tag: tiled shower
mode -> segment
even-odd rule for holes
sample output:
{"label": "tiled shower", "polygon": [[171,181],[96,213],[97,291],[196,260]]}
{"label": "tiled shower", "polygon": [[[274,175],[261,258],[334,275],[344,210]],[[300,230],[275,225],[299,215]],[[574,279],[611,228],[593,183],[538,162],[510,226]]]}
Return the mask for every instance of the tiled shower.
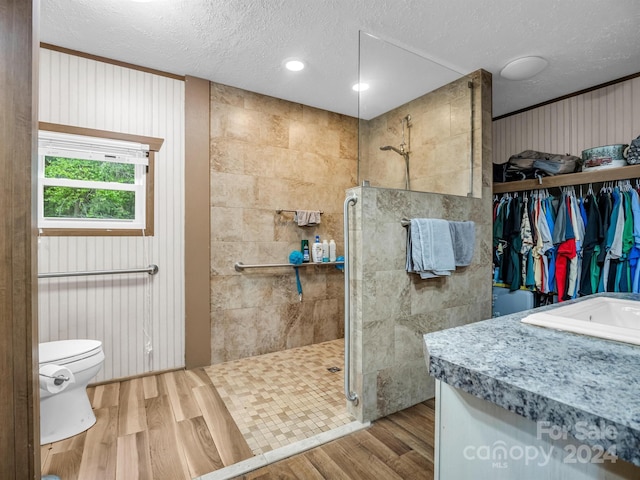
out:
{"label": "tiled shower", "polygon": [[[363,422],[407,407],[432,396],[432,386],[427,375],[420,334],[490,317],[491,214],[490,173],[491,78],[486,72],[479,71],[388,114],[389,121],[410,110],[415,122],[438,123],[440,135],[423,140],[415,134],[416,151],[429,148],[428,142],[435,142],[442,156],[434,160],[433,176],[438,182],[426,186],[435,190],[440,184],[441,194],[357,186],[358,120],[217,84],[211,85],[212,297],[212,358],[213,364],[343,337],[343,274],[334,268],[325,266],[301,269],[303,301],[299,302],[291,267],[236,272],[234,262],[257,264],[284,263],[292,249],[299,249],[302,238],[312,240],[315,235],[336,240],[339,254],[343,251],[342,203],[349,188],[359,196],[353,225],[352,318],[355,323],[353,345],[355,387],[363,401],[350,411]],[[416,216],[475,221],[477,228],[474,263],[446,280],[420,281],[404,272],[405,232],[399,220]],[[322,224],[312,228],[296,226],[291,215],[276,213],[276,209],[322,209]],[[391,141],[376,136],[376,131],[390,136],[391,128],[379,127],[387,119],[378,117],[367,137],[374,149]],[[472,196],[467,197],[469,172],[468,146],[473,137],[474,144]],[[470,135],[469,81],[474,84],[474,136]],[[415,157],[416,166],[431,159]],[[446,172],[462,170],[461,176]],[[430,108],[437,116],[428,118]]]}
{"label": "tiled shower", "polygon": [[[342,203],[346,189],[355,186],[357,166],[357,119],[218,84],[211,83],[211,302],[212,364],[337,339],[343,337],[343,274],[333,266],[299,268],[304,301],[299,301],[294,272],[291,267],[235,271],[234,263],[257,264],[287,263],[290,252],[301,248],[301,240],[307,239],[311,245],[316,235],[336,242],[338,255],[343,251]],[[322,210],[320,225],[312,227],[298,227],[291,213],[277,210]]]}
{"label": "tiled shower", "polygon": [[[424,172],[431,166],[434,173],[412,183],[430,188],[428,192],[362,186],[351,189],[349,193],[358,197],[350,227],[352,267],[351,292],[351,315],[353,327],[353,384],[362,401],[348,408],[360,422],[372,420],[411,406],[434,395],[433,382],[427,373],[422,334],[485,319],[491,316],[491,244],[492,240],[491,199],[491,75],[481,70],[475,72],[371,121],[371,129],[364,129],[373,158],[379,145],[387,145],[399,120],[410,113],[416,130],[412,142],[412,162],[418,165],[413,171]],[[449,277],[424,280],[406,272],[406,232],[401,223],[402,218],[439,218],[455,221],[475,221],[476,234],[473,261],[468,267],[459,268]],[[373,185],[384,182],[385,176],[373,168],[365,170]],[[473,185],[469,186],[469,140],[473,138]],[[438,124],[436,137],[419,122],[429,125]],[[441,156],[434,158],[423,150],[439,151]],[[470,113],[473,112],[473,136],[470,135]],[[469,81],[473,87],[473,97],[469,91]]]}

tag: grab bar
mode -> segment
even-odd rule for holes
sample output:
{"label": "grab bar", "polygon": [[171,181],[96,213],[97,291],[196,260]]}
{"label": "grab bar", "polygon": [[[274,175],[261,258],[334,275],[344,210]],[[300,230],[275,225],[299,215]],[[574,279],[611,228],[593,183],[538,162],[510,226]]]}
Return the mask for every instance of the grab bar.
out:
{"label": "grab bar", "polygon": [[290,267],[306,267],[313,266],[334,265],[338,266],[343,264],[345,262],[339,261],[333,262],[308,262],[300,264],[287,263],[271,264],[245,264],[241,262],[236,262],[234,265],[235,270],[239,272],[243,271],[244,269],[263,268]]}
{"label": "grab bar", "polygon": [[474,119],[474,85],[473,81],[468,81],[468,87],[470,90],[470,167],[468,197],[473,197],[474,188],[473,184],[474,180]]}
{"label": "grab bar", "polygon": [[346,197],[344,203],[343,219],[344,227],[344,279],[345,285],[344,300],[345,332],[344,336],[345,348],[344,360],[345,364],[344,383],[344,393],[347,400],[354,403],[354,405],[358,405],[358,395],[350,389],[351,364],[350,359],[350,288],[349,251],[349,205],[357,203],[357,195],[354,193]]}
{"label": "grab bar", "polygon": [[[280,214],[284,212],[295,213],[297,212],[297,210],[285,209],[278,209],[277,208],[276,213]],[[324,212],[320,210],[319,213],[321,215],[325,214],[324,213]]]}
{"label": "grab bar", "polygon": [[157,265],[152,264],[148,266],[150,267],[135,269],[111,270],[85,271],[69,272],[62,272],[40,273],[38,274],[38,278],[51,278],[64,277],[89,276],[119,274],[136,273],[147,273],[150,275],[154,275],[158,273],[159,269]]}

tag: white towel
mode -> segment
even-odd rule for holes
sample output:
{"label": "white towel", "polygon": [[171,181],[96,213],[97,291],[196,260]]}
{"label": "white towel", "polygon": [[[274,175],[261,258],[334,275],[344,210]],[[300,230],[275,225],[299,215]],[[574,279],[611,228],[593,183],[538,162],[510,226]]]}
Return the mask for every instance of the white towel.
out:
{"label": "white towel", "polygon": [[299,226],[313,226],[317,225],[321,223],[321,215],[320,211],[300,210],[296,210],[294,217],[294,221],[296,221]]}
{"label": "white towel", "polygon": [[450,275],[455,269],[455,261],[449,225],[449,221],[438,219],[411,219],[407,240],[407,261],[406,268],[408,272],[417,273],[423,278],[430,278]]}

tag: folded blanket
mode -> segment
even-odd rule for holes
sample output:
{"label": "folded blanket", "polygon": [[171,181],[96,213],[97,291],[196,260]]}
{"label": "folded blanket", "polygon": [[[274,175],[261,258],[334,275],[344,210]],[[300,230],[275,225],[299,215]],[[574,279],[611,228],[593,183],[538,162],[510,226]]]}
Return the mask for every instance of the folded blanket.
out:
{"label": "folded blanket", "polygon": [[408,272],[417,273],[423,278],[431,278],[439,276],[448,276],[455,268],[455,260],[448,221],[439,219],[411,219],[407,239],[407,257],[406,268]]}
{"label": "folded blanket", "polygon": [[455,262],[455,266],[469,266],[473,257],[475,243],[475,223],[471,221],[457,222],[459,221],[450,221],[449,225],[451,236]]}
{"label": "folded blanket", "polygon": [[294,217],[294,221],[296,221],[299,226],[313,226],[317,225],[321,223],[321,215],[320,211],[300,210],[296,210]]}

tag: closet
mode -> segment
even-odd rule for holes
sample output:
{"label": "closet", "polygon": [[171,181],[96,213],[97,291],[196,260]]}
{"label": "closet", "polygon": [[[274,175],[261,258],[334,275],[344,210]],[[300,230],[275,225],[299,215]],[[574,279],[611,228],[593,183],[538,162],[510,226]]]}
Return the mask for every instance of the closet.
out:
{"label": "closet", "polygon": [[640,270],[638,264],[640,251],[640,166],[627,166],[523,181],[494,184],[493,220],[494,230],[493,246],[494,286],[507,288],[512,292],[523,290],[532,292],[534,306],[566,300],[599,292],[640,292]]}

